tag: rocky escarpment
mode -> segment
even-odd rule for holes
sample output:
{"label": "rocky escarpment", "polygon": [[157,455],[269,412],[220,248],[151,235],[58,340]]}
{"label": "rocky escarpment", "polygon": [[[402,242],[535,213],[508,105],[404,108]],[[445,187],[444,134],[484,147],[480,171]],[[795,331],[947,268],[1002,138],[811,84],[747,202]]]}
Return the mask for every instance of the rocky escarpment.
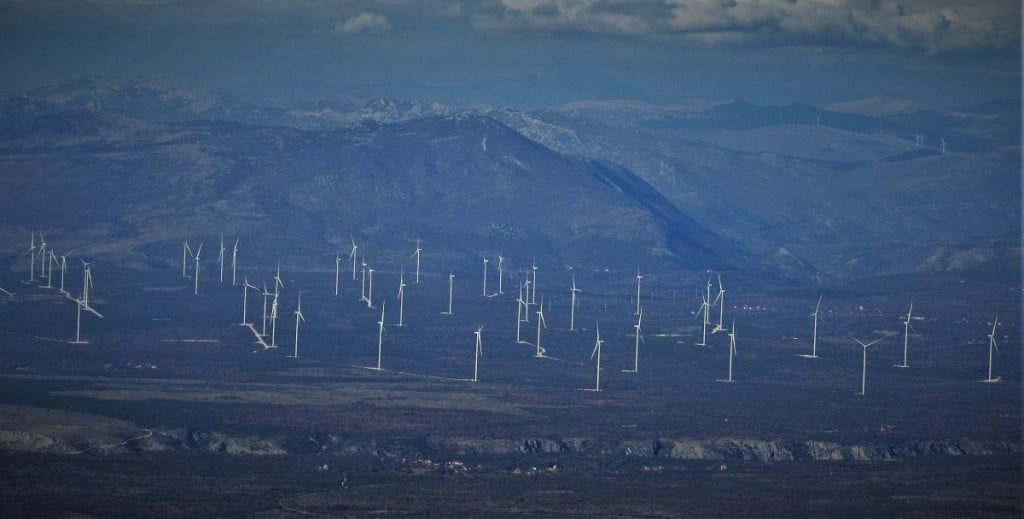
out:
{"label": "rocky escarpment", "polygon": [[702,439],[684,438],[636,439],[612,441],[578,437],[552,438],[486,439],[436,436],[386,439],[348,438],[336,435],[270,436],[234,435],[179,429],[147,429],[131,435],[119,434],[85,436],[6,431],[0,436],[0,449],[61,454],[77,454],[87,452],[117,454],[122,453],[185,450],[240,455],[318,454],[332,456],[368,456],[387,459],[409,459],[450,455],[498,455],[568,454],[582,456],[616,456],[683,460],[812,461],[880,461],[922,456],[976,456],[1020,454],[1020,444],[1015,442],[963,438],[945,439],[914,439],[879,442],[848,443],[814,440],[771,440],[731,437]]}

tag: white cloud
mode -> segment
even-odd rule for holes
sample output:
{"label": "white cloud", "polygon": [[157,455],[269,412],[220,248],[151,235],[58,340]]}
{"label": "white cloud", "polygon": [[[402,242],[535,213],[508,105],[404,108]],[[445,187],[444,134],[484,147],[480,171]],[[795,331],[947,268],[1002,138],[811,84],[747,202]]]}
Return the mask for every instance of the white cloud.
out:
{"label": "white cloud", "polygon": [[898,2],[883,0],[503,0],[472,18],[478,28],[562,32],[569,31],[637,37],[671,37],[708,44],[887,46],[935,52],[1019,48],[1021,3],[1007,0],[976,0],[970,3],[951,0],[905,0]]}
{"label": "white cloud", "polygon": [[337,22],[333,31],[338,34],[352,34],[366,32],[378,33],[391,31],[392,27],[387,18],[383,15],[371,12],[363,12],[359,14]]}

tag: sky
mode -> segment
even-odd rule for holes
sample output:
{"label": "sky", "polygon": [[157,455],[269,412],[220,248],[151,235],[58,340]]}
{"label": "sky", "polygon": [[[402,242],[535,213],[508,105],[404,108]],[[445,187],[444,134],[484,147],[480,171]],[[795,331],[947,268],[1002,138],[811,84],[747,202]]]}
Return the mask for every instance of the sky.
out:
{"label": "sky", "polygon": [[892,97],[944,108],[965,108],[996,99],[1021,98],[1021,2],[1011,0],[623,0],[0,0],[0,94],[10,95],[92,74],[128,77],[162,74],[253,101],[286,103],[336,93],[351,92],[461,105],[487,104],[533,108],[586,99],[637,99],[658,103],[697,99],[741,99],[764,104],[806,103],[820,105],[871,97]]}

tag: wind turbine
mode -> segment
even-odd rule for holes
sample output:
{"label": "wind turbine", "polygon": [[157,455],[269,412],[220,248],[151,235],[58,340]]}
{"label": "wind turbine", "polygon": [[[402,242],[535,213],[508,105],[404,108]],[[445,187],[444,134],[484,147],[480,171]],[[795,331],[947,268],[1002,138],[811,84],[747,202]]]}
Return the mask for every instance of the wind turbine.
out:
{"label": "wind turbine", "polygon": [[453,281],[455,276],[454,273],[449,273],[449,291],[448,312],[442,312],[443,315],[453,315],[452,309],[453,299]]}
{"label": "wind turbine", "polygon": [[35,252],[37,249],[35,243],[35,231],[31,231],[31,242],[30,249],[27,251],[30,255],[30,282],[34,281]]}
{"label": "wind turbine", "polygon": [[60,264],[61,274],[59,293],[66,293],[64,289],[64,281],[67,268],[66,255],[62,255]]}
{"label": "wind turbine", "polygon": [[812,355],[802,354],[798,354],[798,356],[806,358],[817,358],[816,351],[816,343],[818,323],[819,314],[820,308],[820,304],[822,300],[822,296],[820,295],[814,312],[810,314],[814,319],[813,323],[812,348]]}
{"label": "wind turbine", "polygon": [[247,294],[250,289],[254,290],[258,290],[257,287],[248,283],[247,276],[243,282],[243,313],[241,325],[245,326],[253,324],[247,322]]}
{"label": "wind turbine", "polygon": [[420,259],[422,250],[421,247],[421,240],[417,238],[416,243],[416,248],[412,255],[415,256],[416,260],[415,285],[420,283]]}
{"label": "wind turbine", "polygon": [[472,381],[477,383],[478,379],[478,369],[479,357],[483,354],[482,349],[482,340],[481,333],[482,335],[483,324],[474,333],[476,340],[475,348],[474,371],[474,375]]}
{"label": "wind turbine", "polygon": [[369,267],[368,272],[368,289],[366,301],[368,308],[374,308],[372,301],[373,276],[374,269]]}
{"label": "wind turbine", "polygon": [[52,288],[52,274],[53,264],[57,262],[57,258],[51,247],[51,249],[49,252],[49,257],[47,279],[47,283],[46,288]]}
{"label": "wind turbine", "polygon": [[399,320],[396,326],[404,326],[403,320],[404,314],[404,290],[406,286],[404,282],[404,267],[400,272],[400,281],[397,296],[399,303]]}
{"label": "wind turbine", "polygon": [[221,234],[219,253],[218,257],[220,269],[219,279],[220,277],[220,283],[223,283],[224,279],[224,267],[225,255],[224,236]]}
{"label": "wind turbine", "polygon": [[367,301],[366,290],[366,271],[368,264],[363,260],[361,264],[362,268],[361,273],[361,296],[360,301]]}
{"label": "wind turbine", "polygon": [[183,244],[182,267],[182,278],[187,277],[187,259],[192,253],[192,251],[186,239]]}
{"label": "wind turbine", "polygon": [[911,328],[910,323],[912,316],[913,302],[911,302],[908,310],[908,314],[906,315],[904,324],[905,326],[904,342],[903,357],[903,363],[901,364],[894,365],[894,367],[905,368],[909,367],[907,362],[908,346],[909,329]]}
{"label": "wind turbine", "polygon": [[522,300],[525,310],[525,315],[524,322],[530,322],[529,320],[531,289],[532,284],[529,278],[529,273],[527,273],[524,281],[523,286],[526,292],[526,298]]}
{"label": "wind turbine", "polygon": [[538,268],[534,260],[532,267],[532,294],[530,297],[530,304],[536,304],[536,298],[537,282],[536,277]]}
{"label": "wind turbine", "polygon": [[924,136],[919,131],[915,131],[915,147],[919,147],[923,145],[924,140]]}
{"label": "wind turbine", "polygon": [[91,264],[82,260],[83,266],[83,286],[82,295],[80,299],[82,305],[87,309],[89,309],[89,291],[93,286],[91,271]]}
{"label": "wind turbine", "polygon": [[726,382],[730,383],[734,382],[732,375],[733,369],[733,360],[737,353],[735,338],[735,322],[733,322],[731,330],[728,334],[729,340],[729,347],[728,378],[725,380],[718,380],[721,382]]}
{"label": "wind turbine", "polygon": [[947,143],[943,137],[940,142],[940,151],[943,155],[944,154],[946,153],[946,149]]}
{"label": "wind turbine", "polygon": [[498,273],[498,283],[499,281],[498,290],[498,294],[503,294],[503,264],[504,260],[502,255],[498,253],[498,263],[497,267]]}
{"label": "wind turbine", "polygon": [[599,323],[596,323],[596,339],[594,348],[592,352],[591,359],[592,360],[596,359],[596,365],[595,386],[592,391],[596,392],[600,391],[600,382],[601,360],[601,350],[603,341],[600,339]]}
{"label": "wind turbine", "polygon": [[276,341],[276,323],[278,316],[278,294],[275,294],[272,302],[270,320],[271,318],[271,341],[270,348],[277,348]]}
{"label": "wind turbine", "polygon": [[489,260],[485,256],[482,261],[483,263],[483,285],[482,294],[485,298],[487,295],[487,289],[486,291],[487,283],[487,267]]}
{"label": "wind turbine", "polygon": [[633,373],[638,373],[639,343],[644,340],[641,334],[641,327],[643,312],[643,307],[641,307],[638,316],[637,322],[634,326],[635,330],[635,342],[634,365],[634,370],[623,370],[624,372]]}
{"label": "wind turbine", "polygon": [[876,339],[868,343],[865,343],[858,339],[851,337],[855,341],[861,346],[863,350],[862,373],[862,379],[861,396],[865,395],[866,383],[866,354],[868,347],[882,340],[885,337]]}
{"label": "wind turbine", "polygon": [[539,358],[544,357],[545,350],[541,346],[541,329],[546,327],[546,322],[544,318],[543,311],[544,303],[543,305],[543,299],[537,311],[537,329],[536,352],[535,356]]}
{"label": "wind turbine", "polygon": [[279,290],[284,287],[283,283],[280,276],[280,264],[278,262],[276,272],[274,278],[274,284],[275,290],[274,295],[276,300],[279,294]]}
{"label": "wind turbine", "polygon": [[385,331],[384,325],[385,321],[385,312],[386,300],[383,300],[381,308],[381,316],[378,322],[379,327],[378,336],[378,355],[376,368],[371,368],[379,371],[383,368],[381,367],[382,349],[382,338]]}
{"label": "wind turbine", "polygon": [[41,232],[39,232],[41,244],[40,243],[39,253],[38,257],[40,261],[41,277],[46,277],[45,265],[46,257],[47,244],[44,237]]}
{"label": "wind turbine", "polygon": [[634,315],[639,315],[641,311],[641,292],[640,294],[641,286],[641,282],[642,276],[638,268],[636,276],[637,286],[636,309]]}
{"label": "wind turbine", "polygon": [[572,274],[572,285],[570,290],[571,296],[570,330],[571,331],[575,331],[574,325],[575,317],[575,311],[577,304],[577,298],[576,294],[582,291],[576,287],[575,276],[574,271]]}
{"label": "wind turbine", "polygon": [[519,296],[516,301],[517,303],[517,324],[516,333],[517,331],[516,340],[516,344],[526,344],[526,342],[521,340],[521,333],[522,313],[525,303],[523,299],[523,285],[519,285]]}
{"label": "wind turbine", "polygon": [[358,247],[354,240],[354,237],[350,236],[352,246],[349,258],[352,262],[352,280],[356,280],[356,275],[357,253]]}
{"label": "wind turbine", "polygon": [[703,294],[701,294],[702,299],[702,303],[695,317],[700,316],[703,312],[704,316],[702,323],[702,341],[695,344],[702,347],[707,345],[706,342],[707,329],[708,321],[707,316],[710,309],[710,299]]}
{"label": "wind turbine", "polygon": [[194,269],[194,295],[198,295],[198,289],[200,269],[200,256],[203,245],[202,242],[199,247],[195,253],[194,260],[195,264]]}
{"label": "wind turbine", "polygon": [[237,261],[238,245],[239,241],[237,238],[233,246],[231,263],[232,277],[232,286],[236,286],[236,273]]}
{"label": "wind turbine", "polygon": [[263,305],[262,318],[261,337],[267,337],[266,327],[268,315],[267,311],[268,299],[271,294],[267,289],[266,285],[264,282],[263,291]]}
{"label": "wind turbine", "polygon": [[339,293],[340,271],[340,265],[341,261],[340,254],[336,254],[336,269],[334,289],[334,294],[336,297]]}
{"label": "wind turbine", "polygon": [[993,322],[992,331],[988,334],[989,342],[988,369],[988,378],[984,382],[992,383],[1001,381],[1000,377],[993,378],[992,374],[993,356],[993,350],[998,354],[998,348],[995,334],[998,323],[998,314]]}
{"label": "wind turbine", "polygon": [[299,328],[300,322],[305,322],[304,316],[301,311],[301,291],[299,291],[298,296],[298,300],[297,307],[294,313],[296,317],[295,324],[295,330],[294,351],[293,358],[299,358],[298,352],[299,336]]}
{"label": "wind turbine", "polygon": [[723,326],[724,308],[724,299],[725,291],[722,283],[720,273],[718,276],[719,293],[712,305],[718,304],[720,310],[718,323],[712,331],[712,334],[725,330]]}

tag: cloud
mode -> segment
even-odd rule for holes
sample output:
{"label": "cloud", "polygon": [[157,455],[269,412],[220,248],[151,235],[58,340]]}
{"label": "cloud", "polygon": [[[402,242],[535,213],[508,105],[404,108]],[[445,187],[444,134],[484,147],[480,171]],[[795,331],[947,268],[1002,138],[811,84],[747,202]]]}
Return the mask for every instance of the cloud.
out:
{"label": "cloud", "polygon": [[335,34],[353,34],[365,32],[378,33],[391,31],[392,27],[387,18],[383,15],[371,12],[364,12],[336,23],[334,30]]}
{"label": "cloud", "polygon": [[898,2],[883,0],[502,0],[472,17],[472,23],[483,30],[577,32],[642,38],[672,38],[709,45],[854,46],[906,48],[935,53],[951,51],[1019,50],[1021,8],[1019,2],[1000,0],[976,0],[970,3],[951,0],[905,0]]}

